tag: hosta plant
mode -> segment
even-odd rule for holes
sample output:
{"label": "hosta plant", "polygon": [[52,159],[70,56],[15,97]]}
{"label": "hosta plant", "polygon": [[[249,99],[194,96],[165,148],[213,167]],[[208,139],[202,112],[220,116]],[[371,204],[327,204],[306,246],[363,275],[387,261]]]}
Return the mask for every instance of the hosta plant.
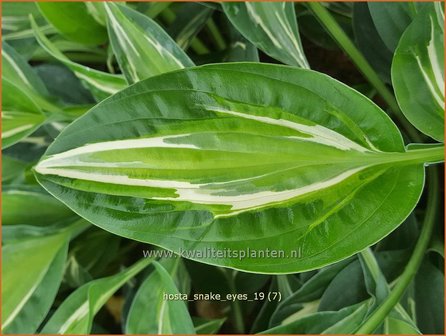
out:
{"label": "hosta plant", "polygon": [[260,333],[269,334],[428,334],[443,333],[444,261],[443,191],[444,131],[444,9],[439,2],[410,3],[224,2],[220,3],[120,2],[8,2],[2,4],[2,182],[2,329],[4,333],[83,334],[93,333],[172,334]]}

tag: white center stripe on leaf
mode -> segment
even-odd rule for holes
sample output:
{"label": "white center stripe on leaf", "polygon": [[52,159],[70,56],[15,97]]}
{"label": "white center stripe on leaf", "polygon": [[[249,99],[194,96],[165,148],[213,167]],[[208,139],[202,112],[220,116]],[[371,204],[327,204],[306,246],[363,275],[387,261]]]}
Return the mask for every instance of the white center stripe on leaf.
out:
{"label": "white center stripe on leaf", "polygon": [[84,302],[81,306],[77,308],[74,312],[59,329],[58,333],[63,334],[70,328],[73,323],[80,320],[87,315],[89,310],[89,306],[88,302]]}
{"label": "white center stripe on leaf", "polygon": [[19,67],[10,56],[9,54],[3,51],[3,55],[8,62],[14,69],[18,75],[28,86],[32,87],[32,86],[25,75],[21,70]]}
{"label": "white center stripe on leaf", "polygon": [[189,135],[190,134],[182,134],[179,136],[176,135],[159,137],[136,139],[120,140],[89,144],[51,156],[48,158],[40,162],[36,167],[36,171],[49,167],[58,167],[72,164],[79,163],[77,157],[84,154],[114,150],[142,148],[181,148],[198,149],[197,146],[190,144],[181,144],[167,143],[163,140],[172,139]]}
{"label": "white center stripe on leaf", "polygon": [[88,180],[113,184],[118,185],[123,185],[174,189],[178,197],[154,197],[152,199],[178,201],[185,201],[202,204],[227,205],[231,205],[233,210],[237,210],[254,208],[277,202],[283,201],[315,191],[327,188],[344,180],[367,167],[367,166],[352,169],[344,172],[330,179],[294,189],[281,191],[268,191],[254,192],[250,194],[246,194],[230,196],[219,195],[216,193],[228,191],[223,188],[220,190],[206,188],[206,184],[194,184],[187,182],[167,180],[134,179],[127,176],[119,175],[111,175],[78,171],[70,169],[58,168],[45,168],[40,166],[36,166],[36,171],[41,174],[47,174],[76,179]]}
{"label": "white center stripe on leaf", "polygon": [[40,285],[40,281],[36,281],[34,286],[31,288],[29,290],[22,298],[18,304],[16,306],[2,326],[3,329],[7,327],[15,318],[21,310],[23,307],[28,301],[35,291],[38,286]]}
{"label": "white center stripe on leaf", "polygon": [[368,148],[363,147],[338,133],[322,126],[318,125],[313,126],[305,125],[283,119],[275,119],[267,117],[248,114],[240,112],[232,111],[217,107],[204,106],[208,111],[234,115],[247,119],[254,120],[268,124],[286,127],[312,136],[312,138],[299,138],[303,140],[314,142],[344,150],[355,150],[361,152],[370,152]]}
{"label": "white center stripe on leaf", "polygon": [[269,38],[274,45],[279,49],[283,49],[281,44],[276,38],[273,32],[270,31],[268,27],[263,21],[259,14],[257,14],[256,10],[252,5],[251,3],[247,2],[245,4],[249,14],[252,18],[254,22],[262,28]]}
{"label": "white center stripe on leaf", "polygon": [[[435,79],[438,90],[442,92],[443,100],[444,102],[444,74],[440,64],[440,60],[438,60],[437,54],[435,46],[435,31],[433,19],[434,18],[430,17],[431,29],[431,39],[427,47],[428,54],[432,69]],[[441,40],[440,45],[443,44]]]}
{"label": "white center stripe on leaf", "polygon": [[27,130],[32,128],[35,125],[31,124],[27,124],[4,132],[2,132],[2,138],[10,137],[19,133]]}
{"label": "white center stripe on leaf", "polygon": [[113,94],[117,92],[123,88],[119,87],[115,88],[110,85],[105,84],[101,83],[89,76],[85,75],[82,73],[75,71],[76,76],[95,87],[103,91],[108,93]]}
{"label": "white center stripe on leaf", "polygon": [[278,18],[279,23],[283,28],[285,32],[286,32],[294,47],[294,49],[292,53],[291,53],[298,63],[299,64],[303,65],[303,67],[308,68],[309,68],[309,66],[303,54],[300,46],[290,27],[283,19],[281,15],[281,13],[277,12],[275,13],[277,20]]}

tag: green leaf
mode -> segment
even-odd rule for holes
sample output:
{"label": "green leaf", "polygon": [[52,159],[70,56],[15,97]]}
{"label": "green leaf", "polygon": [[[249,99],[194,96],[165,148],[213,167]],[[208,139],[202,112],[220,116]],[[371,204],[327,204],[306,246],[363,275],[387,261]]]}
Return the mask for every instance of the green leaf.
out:
{"label": "green leaf", "polygon": [[[287,324],[281,325],[262,332],[259,334],[312,334],[333,333],[352,334],[360,321],[363,319],[367,311],[367,302],[344,308],[338,311],[314,313]],[[337,328],[341,328],[342,332],[337,332],[331,329],[334,325]]]}
{"label": "green leaf", "polygon": [[[164,295],[170,295],[180,294],[174,282],[173,278],[180,259],[175,259],[169,272],[159,263],[153,262],[155,269],[147,278],[140,287],[136,294],[129,311],[125,329],[127,334],[195,334],[195,329],[188,311],[185,302],[181,300],[171,300],[164,298]],[[145,318],[140,317],[145,316]]]}
{"label": "green leaf", "polygon": [[169,27],[168,32],[180,47],[184,49],[188,48],[192,41],[201,30],[212,15],[213,11],[211,8],[200,5],[199,3],[183,3],[176,15],[175,19]]}
{"label": "green leaf", "polygon": [[62,35],[71,40],[89,45],[94,45],[101,44],[107,41],[107,32],[105,28],[98,23],[90,13],[89,9],[85,3],[80,2],[76,3],[70,2],[41,2],[37,5],[44,16]]}
{"label": "green leaf", "polygon": [[440,269],[435,267],[426,256],[415,278],[415,303],[417,324],[424,335],[425,334],[444,334],[444,274]]}
{"label": "green leaf", "polygon": [[[368,4],[364,2],[355,2],[353,5],[353,18],[352,20],[355,39],[355,43],[373,68],[375,69],[382,79],[389,83],[391,82],[390,74],[391,64],[393,53],[387,48],[378,32],[372,19]],[[373,44],[373,48],[369,47]]]}
{"label": "green leaf", "polygon": [[74,213],[62,203],[50,195],[39,189],[23,188],[15,188],[4,190],[2,194],[2,224],[5,226],[11,225],[30,224],[40,226],[44,226],[64,220],[74,216]]}
{"label": "green leaf", "polygon": [[296,291],[290,296],[281,302],[280,302],[270,318],[269,326],[273,327],[284,323],[284,321],[294,320],[296,312],[298,315],[300,311],[305,308],[304,303],[311,303],[317,310],[318,306],[317,304],[335,277],[351,265],[352,261],[350,258],[341,262],[320,269],[317,274],[316,274],[307,281]]}
{"label": "green leaf", "polygon": [[[2,181],[3,185],[6,183],[14,183],[15,179],[20,179],[28,166],[28,163],[10,156],[2,154]],[[4,197],[3,200],[4,203]]]}
{"label": "green leaf", "polygon": [[18,87],[23,87],[33,91],[37,95],[48,95],[45,85],[27,62],[11,47],[6,43],[2,41],[2,78],[5,78]]}
{"label": "green leaf", "polygon": [[379,3],[369,2],[367,4],[376,29],[387,48],[392,52],[394,52],[397,46],[401,36],[407,27],[412,22],[413,13],[415,10],[415,3],[403,2],[383,2]]}
{"label": "green leaf", "polygon": [[392,65],[392,81],[397,99],[402,111],[410,122],[422,132],[439,141],[444,141],[444,104],[445,100],[444,85],[444,14],[442,5],[438,3],[433,3],[419,12],[402,36],[395,53]]}
{"label": "green leaf", "polygon": [[223,324],[226,320],[226,318],[218,319],[213,319],[195,318],[194,316],[193,321],[194,325],[196,334],[216,334],[220,329]]}
{"label": "green leaf", "polygon": [[123,77],[119,75],[115,75],[96,70],[80,64],[71,61],[53,45],[50,41],[42,32],[33,19],[32,20],[32,25],[36,39],[43,48],[52,56],[72,70],[77,77],[82,80],[91,91],[94,97],[99,101],[120,90],[127,86],[126,82]]}
{"label": "green leaf", "polygon": [[2,134],[2,148],[6,148],[16,143],[25,138],[32,133],[43,124],[46,118],[38,106],[30,96],[28,92],[5,78],[2,78]]}
{"label": "green leaf", "polygon": [[[365,288],[364,277],[359,260],[356,259],[339,272],[326,287],[320,301],[319,308],[320,311],[327,311],[338,310],[344,307],[359,303],[368,298],[369,296]],[[408,251],[384,251],[376,253],[376,258],[383,273],[388,281],[393,281],[400,274],[407,263],[409,254]],[[343,292],[343,296],[338,294]]]}
{"label": "green leaf", "polygon": [[[369,314],[379,307],[387,298],[390,292],[390,287],[373,253],[370,249],[365,249],[360,255],[361,266],[363,270],[366,288],[371,297],[369,310]],[[416,326],[402,306],[398,303],[389,314],[385,317],[383,325],[384,333],[389,334],[401,333],[414,334],[419,334],[418,328]],[[380,328],[374,332],[382,333]]]}
{"label": "green leaf", "polygon": [[45,83],[45,85],[52,96],[58,97],[63,103],[72,105],[69,107],[71,107],[75,104],[90,104],[95,101],[90,92],[83,86],[81,82],[70,69],[62,64],[46,63],[45,64],[41,64],[34,68],[38,75]]}
{"label": "green leaf", "polygon": [[118,62],[129,84],[131,84],[152,76],[194,65],[193,63],[180,47],[170,38],[168,34],[151,19],[130,8],[118,5],[110,2],[104,4],[107,13],[108,29],[112,46]]}
{"label": "green leaf", "polygon": [[1,4],[2,8],[2,24],[3,38],[11,32],[21,32],[29,28],[29,22],[28,18],[29,14],[31,14],[36,17],[40,18],[41,15],[37,6],[35,2],[4,2]]}
{"label": "green leaf", "polygon": [[408,321],[400,316],[395,316],[394,311],[385,319],[384,326],[385,334],[393,335],[398,334],[410,335],[417,334],[421,334],[421,333],[412,322]]}
{"label": "green leaf", "polygon": [[[424,173],[423,162],[438,160],[444,156],[442,148],[425,149],[406,152],[397,128],[383,111],[362,95],[327,76],[311,71],[283,66],[235,63],[186,69],[162,75],[134,85],[99,104],[65,129],[49,148],[35,169],[39,182],[51,193],[94,224],[121,236],[154,244],[179,253],[188,252],[185,257],[207,263],[263,273],[286,273],[315,269],[345,258],[378,241],[398,227],[414,208],[422,192]],[[259,256],[262,249],[264,258],[219,257],[205,251],[226,248],[246,253],[247,246]],[[266,248],[284,251],[274,257],[265,255]]]}
{"label": "green leaf", "polygon": [[230,44],[224,62],[241,62],[246,61],[259,62],[259,58],[257,48],[250,42],[244,38],[232,24],[229,26]]}
{"label": "green leaf", "polygon": [[91,281],[76,290],[62,303],[51,317],[42,330],[43,334],[88,334],[91,330],[93,319],[96,314],[112,295],[129,280],[141,271],[152,262],[152,259],[144,258],[125,270],[112,276]]}
{"label": "green leaf", "polygon": [[5,333],[24,334],[34,334],[49,310],[58,290],[62,277],[67,251],[69,234],[64,233],[19,241],[2,247],[2,329]]}
{"label": "green leaf", "polygon": [[111,235],[105,231],[92,226],[80,235],[71,243],[66,271],[64,280],[72,287],[79,287],[94,278],[98,278],[104,275],[104,272],[111,262],[119,260],[119,247],[121,239],[119,236]]}
{"label": "green leaf", "polygon": [[304,68],[309,68],[309,65],[304,54],[300,39],[293,3],[289,2],[228,2],[222,4],[225,13],[234,26],[241,32],[241,34],[256,46],[270,56],[288,65],[293,65]]}

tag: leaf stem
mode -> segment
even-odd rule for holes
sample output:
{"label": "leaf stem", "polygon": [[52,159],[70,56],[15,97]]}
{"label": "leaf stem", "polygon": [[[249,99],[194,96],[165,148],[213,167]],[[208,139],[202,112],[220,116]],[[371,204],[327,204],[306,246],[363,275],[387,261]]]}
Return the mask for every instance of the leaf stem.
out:
{"label": "leaf stem", "polygon": [[[233,320],[235,328],[237,333],[242,334],[244,334],[245,327],[244,323],[243,316],[240,304],[238,300],[232,300],[232,306]],[[235,275],[237,274],[236,271],[221,268],[227,280],[229,288],[232,294],[237,294],[237,292],[234,279]]]}
{"label": "leaf stem", "polygon": [[389,158],[385,161],[392,162],[392,161],[399,162],[409,162],[430,164],[444,161],[445,151],[444,145],[435,147],[409,150],[403,153],[386,153],[385,155]]}
{"label": "leaf stem", "polygon": [[214,40],[217,48],[219,50],[225,50],[227,47],[226,43],[223,38],[213,19],[211,18],[207,21],[206,26],[207,28]]}
{"label": "leaf stem", "polygon": [[419,268],[429,244],[435,221],[435,217],[438,204],[438,199],[439,181],[437,171],[435,170],[429,175],[428,192],[429,190],[428,196],[426,212],[421,233],[416,245],[413,253],[403,272],[400,276],[396,284],[392,289],[386,299],[381,304],[368,318],[356,332],[356,334],[372,334],[379,326],[394,307],[400,300]]}
{"label": "leaf stem", "polygon": [[394,96],[381,79],[362,54],[356,47],[347,34],[343,30],[337,22],[323,5],[318,2],[308,2],[308,5],[318,19],[341,47],[349,56],[366,78],[374,87],[388,105],[393,113],[412,140],[420,141],[420,138],[417,132],[402,113]]}

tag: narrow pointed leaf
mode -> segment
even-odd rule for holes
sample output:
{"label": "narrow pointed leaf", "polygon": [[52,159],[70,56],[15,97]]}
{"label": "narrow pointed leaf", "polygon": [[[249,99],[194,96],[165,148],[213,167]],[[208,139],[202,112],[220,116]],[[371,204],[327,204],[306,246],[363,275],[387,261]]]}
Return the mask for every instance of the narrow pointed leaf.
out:
{"label": "narrow pointed leaf", "polygon": [[107,38],[107,33],[105,27],[98,23],[93,16],[89,14],[89,9],[85,3],[81,2],[39,2],[38,7],[44,16],[62,35],[71,40],[89,45],[96,45],[106,42]]}
{"label": "narrow pointed leaf", "polygon": [[[441,148],[405,152],[400,133],[385,113],[361,94],[324,75],[311,71],[283,66],[230,63],[186,69],[149,79],[120,92],[97,106],[66,128],[50,147],[35,169],[39,182],[51,193],[94,224],[125,237],[147,242],[181,253],[181,249],[192,250],[185,257],[208,263],[258,272],[273,273],[295,272],[318,268],[345,258],[378,241],[395,229],[410,213],[418,201],[423,185],[425,155],[434,161],[443,156]],[[284,251],[278,258],[223,258],[203,253],[208,249],[246,250],[247,246],[252,250],[275,249]]]}
{"label": "narrow pointed leaf", "polygon": [[[355,43],[364,56],[373,68],[375,69],[382,79],[389,83],[391,82],[391,65],[393,54],[387,47],[379,34],[371,16],[370,10],[368,4],[365,2],[355,2],[353,5],[353,12],[352,23],[355,40]],[[370,48],[371,44],[375,47]]]}
{"label": "narrow pointed leaf", "polygon": [[35,94],[48,95],[45,85],[39,77],[34,71],[28,63],[10,46],[6,42],[2,42],[2,78],[6,78],[14,84],[19,87],[27,87],[28,89],[37,92]]}
{"label": "narrow pointed leaf", "polygon": [[[14,188],[3,190],[2,197],[2,223],[4,226],[25,224],[30,224],[42,226],[61,221],[74,216],[75,215],[70,209],[40,188],[35,189],[14,187]],[[27,208],[27,212],[23,210]]]}
{"label": "narrow pointed leaf", "polygon": [[[344,308],[338,311],[323,312],[319,312],[308,315],[290,323],[284,324],[261,332],[260,334],[322,334],[326,333],[343,334],[352,334],[363,319],[367,312],[368,302],[367,302]],[[332,332],[330,328],[335,327],[337,328],[342,327],[343,332]]]}
{"label": "narrow pointed leaf", "polygon": [[24,88],[19,87],[10,81],[2,77],[2,110],[1,114],[2,118],[2,148],[8,147],[18,142],[32,133],[43,124],[46,119],[45,116],[30,95],[29,90],[25,91]]}
{"label": "narrow pointed leaf", "polygon": [[304,68],[309,68],[301,43],[294,8],[293,2],[223,2],[222,6],[228,18],[241,33],[245,37],[257,47],[272,57],[288,65],[293,65]]}
{"label": "narrow pointed leaf", "polygon": [[223,324],[226,320],[226,318],[218,319],[214,319],[210,320],[201,318],[193,318],[193,321],[195,329],[195,333],[198,334],[217,334]]}
{"label": "narrow pointed leaf", "polygon": [[31,334],[35,332],[49,310],[58,290],[62,277],[67,251],[69,234],[63,233],[37,238],[27,239],[3,246],[2,251],[2,329],[5,333],[24,334]]}
{"label": "narrow pointed leaf", "polygon": [[441,270],[433,265],[428,256],[426,256],[415,278],[415,304],[417,325],[418,325],[423,334],[444,334],[444,285],[445,281],[444,274]]}
{"label": "narrow pointed leaf", "polygon": [[253,44],[243,37],[237,29],[232,25],[229,28],[230,41],[230,45],[226,56],[224,60],[226,62],[259,62],[259,57],[257,48]]}
{"label": "narrow pointed leaf", "polygon": [[397,46],[401,36],[407,27],[411,23],[415,10],[415,3],[405,2],[387,2],[377,3],[371,2],[367,4],[373,21],[377,31],[389,51],[394,52]]}
{"label": "narrow pointed leaf", "polygon": [[141,271],[153,260],[148,258],[139,261],[125,270],[112,276],[91,281],[79,288],[68,297],[51,317],[42,330],[42,334],[88,334],[91,330],[93,319],[96,314],[112,295],[129,280]]}
{"label": "narrow pointed leaf", "polygon": [[432,3],[417,14],[413,21],[404,33],[399,43],[394,56],[392,66],[392,81],[398,102],[403,112],[409,121],[422,132],[439,141],[444,141],[444,106],[445,102],[444,81],[444,13],[442,3]]}
{"label": "narrow pointed leaf", "polygon": [[32,19],[32,28],[33,26],[35,36],[40,45],[52,56],[72,70],[77,77],[90,89],[95,98],[99,101],[120,90],[127,86],[125,79],[119,75],[115,75],[96,70],[80,64],[71,61],[57,49],[43,33]]}
{"label": "narrow pointed leaf", "polygon": [[169,27],[168,32],[175,40],[180,48],[187,49],[192,41],[213,14],[213,10],[211,8],[203,6],[199,4],[190,2],[192,3],[183,3],[181,8],[178,11],[175,19]]}
{"label": "narrow pointed leaf", "polygon": [[129,83],[131,84],[152,76],[194,65],[187,55],[183,51],[158,24],[148,17],[130,8],[118,5],[107,1],[104,5],[107,13],[108,29],[112,46],[118,62]]}
{"label": "narrow pointed leaf", "polygon": [[163,297],[166,294],[180,294],[173,279],[180,259],[176,259],[169,272],[159,263],[153,262],[155,269],[147,278],[143,283],[136,294],[129,311],[126,324],[126,334],[195,334],[195,329],[188,311],[185,302],[180,300],[169,300]]}
{"label": "narrow pointed leaf", "polygon": [[[2,183],[3,185],[7,184],[12,183],[17,180],[22,180],[24,172],[30,165],[26,162],[7,155],[2,155]],[[2,206],[4,203],[4,195],[3,193]]]}

